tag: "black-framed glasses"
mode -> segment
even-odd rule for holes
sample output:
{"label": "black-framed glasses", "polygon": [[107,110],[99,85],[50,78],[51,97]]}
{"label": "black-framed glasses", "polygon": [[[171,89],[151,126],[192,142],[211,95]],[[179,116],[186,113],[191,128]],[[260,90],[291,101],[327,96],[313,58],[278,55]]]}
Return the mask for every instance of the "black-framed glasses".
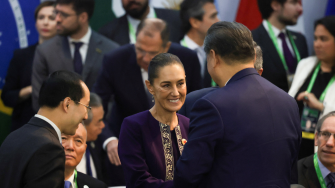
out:
{"label": "black-framed glasses", "polygon": [[322,139],[327,140],[331,137],[329,136],[333,136],[333,137],[335,141],[335,133],[331,133],[327,131],[321,131],[318,133],[319,137],[320,135]]}
{"label": "black-framed glasses", "polygon": [[73,101],[84,106],[88,109],[86,110],[91,110],[91,107],[82,103],[81,103],[78,101]]}
{"label": "black-framed glasses", "polygon": [[76,14],[68,14],[60,11],[54,10],[54,16],[57,16],[59,14],[61,18],[62,19],[66,19],[68,17],[78,15]]}

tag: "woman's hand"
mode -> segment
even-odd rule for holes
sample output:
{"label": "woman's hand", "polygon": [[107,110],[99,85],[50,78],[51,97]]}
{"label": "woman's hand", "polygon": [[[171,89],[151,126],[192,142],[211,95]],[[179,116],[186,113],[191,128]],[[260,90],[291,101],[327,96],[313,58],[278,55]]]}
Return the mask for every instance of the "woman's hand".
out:
{"label": "woman's hand", "polygon": [[318,111],[323,111],[324,108],[323,103],[322,103],[317,99],[313,93],[309,93],[305,91],[306,92],[301,92],[297,97],[296,99],[299,101],[301,101],[301,100],[307,104],[309,108],[320,110]]}

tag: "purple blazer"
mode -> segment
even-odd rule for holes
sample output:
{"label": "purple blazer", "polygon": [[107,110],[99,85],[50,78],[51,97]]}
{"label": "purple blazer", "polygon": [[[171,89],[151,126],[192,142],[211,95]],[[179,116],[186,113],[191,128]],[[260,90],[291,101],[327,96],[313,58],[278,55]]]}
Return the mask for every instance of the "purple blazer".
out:
{"label": "purple blazer", "polygon": [[[156,120],[148,110],[125,118],[122,124],[119,139],[118,151],[122,166],[124,171],[127,188],[139,187],[152,188],[168,188],[173,187],[173,175],[174,167],[180,156],[180,154],[183,150],[183,146],[181,142],[182,138],[187,140],[188,136],[189,119],[179,114],[177,114],[179,122],[179,126],[172,132],[168,126],[165,126]],[[163,142],[165,143],[163,147]]]}

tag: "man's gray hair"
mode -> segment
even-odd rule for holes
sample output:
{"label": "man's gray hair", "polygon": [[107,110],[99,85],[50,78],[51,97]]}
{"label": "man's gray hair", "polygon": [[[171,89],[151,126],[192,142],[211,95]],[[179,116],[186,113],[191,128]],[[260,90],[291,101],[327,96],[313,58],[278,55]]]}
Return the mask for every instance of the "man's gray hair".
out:
{"label": "man's gray hair", "polygon": [[[93,108],[95,107],[99,107],[102,106],[102,101],[100,97],[95,93],[92,93],[91,91],[90,96],[90,101],[89,106]],[[86,126],[87,126],[91,123],[93,116],[92,111],[90,110],[88,110],[88,117],[87,119],[83,121],[83,125]]]}
{"label": "man's gray hair", "polygon": [[253,44],[256,52],[256,60],[254,64],[254,66],[257,71],[262,68],[263,68],[263,60],[261,47],[254,41],[253,40]]}
{"label": "man's gray hair", "polygon": [[317,122],[316,130],[319,134],[320,133],[322,125],[327,118],[333,116],[335,116],[335,111],[331,111],[333,112],[330,112],[324,116]]}

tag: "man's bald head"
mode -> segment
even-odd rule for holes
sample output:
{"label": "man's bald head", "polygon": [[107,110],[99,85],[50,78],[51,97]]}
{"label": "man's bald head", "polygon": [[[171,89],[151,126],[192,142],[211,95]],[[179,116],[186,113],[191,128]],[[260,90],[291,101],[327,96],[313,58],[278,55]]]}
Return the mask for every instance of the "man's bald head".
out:
{"label": "man's bald head", "polygon": [[168,25],[165,21],[158,18],[147,18],[140,22],[137,29],[136,36],[137,37],[140,33],[150,37],[153,37],[155,32],[159,32],[163,43],[162,43],[164,48],[169,41],[170,30]]}

